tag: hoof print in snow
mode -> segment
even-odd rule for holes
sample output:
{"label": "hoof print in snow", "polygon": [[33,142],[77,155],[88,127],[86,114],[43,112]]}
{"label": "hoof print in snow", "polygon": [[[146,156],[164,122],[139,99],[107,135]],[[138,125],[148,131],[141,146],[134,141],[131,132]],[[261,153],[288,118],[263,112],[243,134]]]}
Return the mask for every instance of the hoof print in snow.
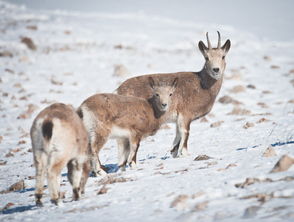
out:
{"label": "hoof print in snow", "polygon": [[294,163],[294,158],[291,157],[287,155],[283,155],[275,165],[273,169],[269,172],[271,173],[282,172],[288,170]]}
{"label": "hoof print in snow", "polygon": [[269,147],[265,150],[265,151],[262,156],[265,157],[272,157],[277,155],[273,147],[271,146]]}
{"label": "hoof print in snow", "polygon": [[126,76],[130,73],[126,66],[122,64],[117,64],[115,65],[114,66],[114,71],[113,76],[121,77]]}
{"label": "hoof print in snow", "polygon": [[213,158],[206,155],[199,155],[193,160],[195,161],[199,161],[213,159]]}
{"label": "hoof print in snow", "polygon": [[183,210],[187,208],[187,206],[188,196],[186,195],[181,195],[177,196],[171,204],[170,207],[173,208],[177,209],[178,210]]}
{"label": "hoof print in snow", "polygon": [[209,126],[212,128],[215,128],[221,126],[222,123],[224,123],[224,121],[218,121],[213,123]]}
{"label": "hoof print in snow", "polygon": [[35,51],[37,48],[35,44],[31,38],[27,37],[21,37],[21,43],[25,44],[26,45],[28,49]]}
{"label": "hoof print in snow", "polygon": [[259,211],[261,207],[259,206],[251,206],[247,208],[246,207],[244,214],[243,213],[243,218],[252,218],[256,216],[258,211],[258,209]]}
{"label": "hoof print in snow", "polygon": [[254,123],[249,122],[245,122],[247,123],[242,127],[245,129],[247,129],[251,127],[254,127]]}

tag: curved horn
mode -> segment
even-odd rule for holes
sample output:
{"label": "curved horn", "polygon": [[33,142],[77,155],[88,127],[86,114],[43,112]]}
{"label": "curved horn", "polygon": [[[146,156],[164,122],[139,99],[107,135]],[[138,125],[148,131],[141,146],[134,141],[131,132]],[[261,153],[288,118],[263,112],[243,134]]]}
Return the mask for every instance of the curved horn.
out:
{"label": "curved horn", "polygon": [[208,31],[206,34],[207,39],[208,49],[211,49],[211,45],[208,35]]}
{"label": "curved horn", "polygon": [[221,40],[220,33],[221,32],[217,31],[218,35],[218,41],[217,48],[219,49],[221,46]]}

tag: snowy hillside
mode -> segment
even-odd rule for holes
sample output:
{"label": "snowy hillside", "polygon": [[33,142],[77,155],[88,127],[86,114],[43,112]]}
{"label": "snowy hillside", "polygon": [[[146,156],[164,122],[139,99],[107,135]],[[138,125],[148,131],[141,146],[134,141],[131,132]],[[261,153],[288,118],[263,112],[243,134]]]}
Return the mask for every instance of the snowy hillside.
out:
{"label": "snowy hillside", "polygon": [[[143,13],[84,13],[64,11],[38,11],[0,1],[0,186],[0,221],[182,221],[237,221],[247,218],[256,221],[264,219],[271,221],[294,221],[294,166],[283,172],[269,173],[277,162],[284,154],[294,158],[294,42],[280,42],[262,41],[254,35],[229,26],[197,23],[161,17],[149,16]],[[228,37],[233,43],[228,55],[224,83],[211,113],[204,118],[194,122],[191,127],[188,157],[173,159],[169,153],[175,132],[174,125],[166,125],[154,136],[143,140],[138,155],[138,169],[116,173],[117,153],[116,143],[109,140],[99,156],[109,172],[108,177],[89,178],[85,194],[79,202],[71,202],[71,189],[64,170],[61,189],[65,196],[61,207],[55,207],[50,202],[46,188],[43,208],[35,208],[34,195],[35,175],[29,135],[29,129],[36,114],[43,108],[56,101],[73,104],[76,108],[87,97],[97,92],[113,92],[124,79],[141,74],[186,71],[200,71],[205,61],[197,47],[198,41],[205,40],[205,32],[209,30],[212,43],[217,44],[217,30],[221,31],[223,44]]]}

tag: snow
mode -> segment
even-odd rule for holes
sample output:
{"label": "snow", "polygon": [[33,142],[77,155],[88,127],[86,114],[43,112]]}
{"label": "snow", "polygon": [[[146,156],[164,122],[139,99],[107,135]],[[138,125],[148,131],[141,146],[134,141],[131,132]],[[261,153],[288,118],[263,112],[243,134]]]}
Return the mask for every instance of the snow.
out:
{"label": "snow", "polygon": [[[294,170],[293,166],[286,171],[272,174],[268,173],[283,154],[294,156],[294,95],[293,91],[294,47],[293,39],[282,41],[265,40],[250,32],[232,26],[181,20],[172,17],[152,16],[145,13],[120,12],[84,12],[61,10],[37,10],[0,1],[0,52],[7,51],[12,53],[13,57],[0,57],[0,163],[7,162],[0,166],[0,191],[5,190],[23,178],[26,186],[24,190],[0,194],[0,208],[9,203],[14,203],[0,214],[0,221],[139,221],[211,221],[215,220],[238,221],[246,217],[256,220],[266,219],[270,221],[292,221],[294,216],[293,208],[294,202],[293,180],[279,180],[288,177],[293,177]],[[205,40],[205,33],[208,29],[212,41],[215,45],[217,38],[216,29],[221,32],[223,42],[230,37],[233,45],[227,57],[227,65],[224,82],[218,98],[228,95],[242,103],[239,107],[251,112],[246,115],[228,115],[236,105],[216,102],[211,113],[206,118],[208,122],[194,121],[191,127],[188,157],[173,159],[168,151],[172,143],[175,129],[172,123],[162,129],[153,137],[149,137],[143,141],[138,153],[138,169],[120,173],[116,172],[117,154],[116,143],[111,140],[106,144],[100,155],[101,162],[109,169],[111,179],[122,178],[123,182],[106,183],[102,177],[90,178],[86,186],[86,193],[80,201],[71,203],[71,188],[66,177],[66,169],[63,173],[61,191],[66,193],[63,206],[55,207],[50,203],[47,188],[45,191],[43,208],[36,208],[34,202],[34,171],[30,140],[28,133],[33,119],[39,111],[54,101],[69,103],[77,107],[89,96],[97,92],[112,92],[126,79],[140,74],[185,71],[199,71],[205,61],[197,48],[198,40]],[[29,50],[19,39],[26,36],[33,40],[37,47],[36,51]],[[122,63],[129,71],[125,75],[119,76],[114,75],[114,67]],[[242,188],[236,188],[236,184],[245,182],[246,178],[256,178],[260,181]],[[263,157],[263,153],[272,144],[277,156]],[[195,157],[204,154],[213,158],[208,160],[194,161]],[[260,201],[255,197],[248,197],[257,194],[266,196],[266,201]],[[211,123],[223,121],[219,127],[210,127]],[[96,195],[104,185],[107,191],[103,194]],[[255,124],[247,129],[243,127],[247,122]],[[237,86],[242,89],[239,93],[232,89]],[[274,182],[265,182],[264,178],[270,178]],[[16,118],[23,114],[23,118]]]}

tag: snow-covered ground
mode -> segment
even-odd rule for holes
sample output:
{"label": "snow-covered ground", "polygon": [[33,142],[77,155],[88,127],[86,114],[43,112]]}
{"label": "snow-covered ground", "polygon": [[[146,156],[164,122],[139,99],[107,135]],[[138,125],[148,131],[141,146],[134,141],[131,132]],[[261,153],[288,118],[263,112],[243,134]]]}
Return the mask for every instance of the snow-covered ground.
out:
{"label": "snow-covered ground", "polygon": [[[157,16],[149,16],[143,13],[84,13],[64,11],[40,11],[6,3],[0,1],[0,179],[0,191],[5,191],[14,183],[24,179],[24,189],[13,192],[0,192],[0,221],[206,221],[222,220],[227,221],[237,221],[247,217],[253,220],[294,221],[294,192],[293,167],[284,172],[268,173],[283,154],[294,156],[294,41],[277,42],[262,40],[253,34],[229,26],[198,23]],[[70,103],[77,107],[87,97],[97,92],[113,92],[121,82],[128,78],[139,74],[184,71],[199,71],[205,61],[196,46],[199,40],[205,40],[205,33],[209,29],[211,40],[215,45],[217,39],[216,30],[221,31],[223,42],[229,37],[233,43],[227,58],[227,66],[224,82],[218,99],[226,95],[234,98],[235,102],[227,104],[217,101],[211,113],[203,119],[192,124],[189,143],[190,157],[173,159],[169,153],[174,135],[174,124],[167,125],[154,136],[143,141],[138,154],[139,164],[137,171],[128,169],[123,173],[116,173],[117,151],[115,141],[109,141],[101,153],[101,160],[109,170],[109,176],[104,178],[90,178],[86,186],[86,193],[80,201],[71,203],[71,189],[64,170],[61,189],[65,194],[64,205],[57,208],[50,203],[47,188],[45,192],[43,208],[36,208],[34,204],[34,171],[30,140],[28,133],[34,117],[42,108],[55,101]],[[36,50],[31,50],[20,40],[24,37],[30,38],[36,46]],[[275,153],[266,158],[263,154],[270,145]],[[195,161],[195,157],[204,154],[212,158],[207,160]],[[115,72],[115,67],[123,67],[122,72]],[[250,177],[252,184],[248,182],[242,185],[236,185],[246,181]]]}

